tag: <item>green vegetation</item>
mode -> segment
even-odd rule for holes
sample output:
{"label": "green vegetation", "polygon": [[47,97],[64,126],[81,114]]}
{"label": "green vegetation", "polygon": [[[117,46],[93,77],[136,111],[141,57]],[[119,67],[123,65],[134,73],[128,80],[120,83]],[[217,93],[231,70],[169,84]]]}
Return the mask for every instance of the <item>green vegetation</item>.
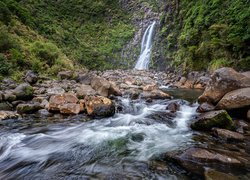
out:
{"label": "green vegetation", "polygon": [[[162,15],[161,20],[162,27],[161,28],[161,43],[165,48],[165,56],[169,58],[174,66],[181,67],[185,70],[203,70],[207,69],[212,70],[224,66],[231,66],[237,69],[244,70],[249,70],[250,66],[250,51],[249,47],[250,43],[250,11],[249,0],[230,0],[226,1],[220,0],[202,0],[192,1],[185,0],[181,1],[169,1],[164,8],[168,10]],[[169,9],[175,10],[169,14]]]}

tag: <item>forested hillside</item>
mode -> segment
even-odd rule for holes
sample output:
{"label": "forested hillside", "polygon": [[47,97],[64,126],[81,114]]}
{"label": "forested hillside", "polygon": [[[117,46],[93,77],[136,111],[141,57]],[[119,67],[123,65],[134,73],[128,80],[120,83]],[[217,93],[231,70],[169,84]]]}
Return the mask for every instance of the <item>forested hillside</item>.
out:
{"label": "forested hillside", "polygon": [[[212,70],[224,66],[231,66],[241,70],[250,70],[250,27],[250,11],[249,0],[212,0],[183,1],[175,0],[125,0],[121,1],[105,0],[69,0],[46,0],[42,1],[26,0],[0,0],[0,76],[10,75],[19,80],[24,70],[31,69],[39,73],[52,75],[63,69],[77,68],[100,69],[129,68],[122,63],[121,51],[135,36],[139,30],[136,23],[132,21],[135,16],[143,16],[144,9],[137,11],[144,5],[159,15],[160,21],[154,45],[152,61],[155,67],[160,66],[163,70],[170,66],[184,70]],[[139,50],[133,52],[134,57],[138,57]],[[143,17],[136,20],[143,22]]]}

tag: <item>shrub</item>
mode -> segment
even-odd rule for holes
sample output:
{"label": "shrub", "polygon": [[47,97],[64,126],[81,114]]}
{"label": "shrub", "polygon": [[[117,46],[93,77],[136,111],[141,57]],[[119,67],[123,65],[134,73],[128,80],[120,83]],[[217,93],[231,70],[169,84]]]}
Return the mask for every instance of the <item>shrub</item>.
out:
{"label": "shrub", "polygon": [[4,2],[0,2],[0,22],[1,20],[4,24],[8,25],[10,23],[11,19],[11,13],[10,11]]}
{"label": "shrub", "polygon": [[9,75],[11,67],[11,65],[8,61],[8,60],[5,56],[4,54],[0,53],[0,65],[1,63],[0,70],[0,74],[3,75]]}
{"label": "shrub", "polygon": [[15,42],[12,38],[8,32],[7,28],[6,26],[2,26],[1,28],[0,26],[0,52],[2,52],[2,53],[10,49],[15,47],[16,46],[17,46]]}

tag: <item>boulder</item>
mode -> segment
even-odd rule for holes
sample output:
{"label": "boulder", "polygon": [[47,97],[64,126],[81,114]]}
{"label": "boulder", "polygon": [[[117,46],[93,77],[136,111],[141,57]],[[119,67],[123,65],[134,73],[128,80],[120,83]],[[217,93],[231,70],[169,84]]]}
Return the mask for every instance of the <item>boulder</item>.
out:
{"label": "boulder", "polygon": [[247,120],[250,121],[250,108],[247,113]]}
{"label": "boulder", "polygon": [[213,134],[218,137],[225,140],[230,141],[230,140],[243,141],[245,139],[243,135],[239,133],[231,131],[224,129],[214,128],[213,130]]}
{"label": "boulder", "polygon": [[89,85],[91,84],[91,81],[94,75],[90,73],[86,74],[79,74],[76,79],[76,81],[82,84]]}
{"label": "boulder", "polygon": [[9,111],[13,110],[13,108],[12,104],[11,104],[8,102],[1,102],[0,105],[0,110]]}
{"label": "boulder", "polygon": [[200,113],[202,113],[212,111],[215,109],[215,106],[209,103],[205,102],[201,104],[200,104],[197,109],[196,111]]}
{"label": "boulder", "polygon": [[68,80],[73,78],[73,71],[62,71],[58,73],[57,77],[62,80],[64,79],[68,79]]}
{"label": "boulder", "polygon": [[1,103],[4,99],[4,94],[1,90],[0,92],[0,101]]}
{"label": "boulder", "polygon": [[29,100],[33,98],[33,87],[26,83],[25,83],[18,85],[14,90],[14,95],[16,95],[17,99],[20,100]]}
{"label": "boulder", "polygon": [[63,88],[59,87],[54,87],[52,88],[48,88],[47,91],[48,95],[59,95],[65,93],[65,90]]}
{"label": "boulder", "polygon": [[60,107],[60,113],[65,114],[79,114],[81,110],[80,104],[72,103],[69,103],[65,104],[61,106]]}
{"label": "boulder", "polygon": [[15,92],[8,91],[4,93],[3,98],[5,101],[12,102],[16,100],[17,98],[15,94],[13,93]]}
{"label": "boulder", "polygon": [[57,95],[51,96],[51,97],[49,101],[48,107],[47,107],[49,111],[60,111],[60,107],[66,104],[71,103],[75,104],[79,101],[77,97],[74,94],[66,93],[61,95]]}
{"label": "boulder", "polygon": [[108,81],[104,78],[97,76],[95,76],[91,81],[91,85],[93,89],[97,91],[98,94],[102,96],[107,97],[109,96],[109,92],[111,85],[109,81]]}
{"label": "boulder", "polygon": [[152,91],[157,89],[157,86],[154,84],[151,84],[147,85],[143,87],[143,91]]}
{"label": "boulder", "polygon": [[81,98],[85,98],[86,95],[96,95],[96,91],[89,85],[81,85],[80,87],[76,88],[76,93],[77,97],[81,99]]}
{"label": "boulder", "polygon": [[216,70],[211,77],[211,79],[208,84],[204,92],[199,98],[199,102],[210,102],[214,104],[215,104],[220,101],[221,98],[227,93],[234,90],[242,88],[250,87],[250,78],[247,77],[235,71],[234,69],[230,68],[223,68]]}
{"label": "boulder", "polygon": [[0,122],[1,120],[12,119],[16,119],[20,116],[18,114],[12,111],[0,111]]}
{"label": "boulder", "polygon": [[225,95],[219,102],[216,107],[218,109],[223,109],[230,110],[232,109],[243,108],[247,106],[250,106],[250,88],[245,88],[241,89],[238,89],[230,92]]}
{"label": "boulder", "polygon": [[232,119],[225,110],[221,110],[217,111],[212,111],[201,114],[200,114],[196,120],[196,121],[191,124],[191,128],[195,130],[210,130],[215,127],[227,129],[231,129],[234,127],[234,123],[233,123]]}
{"label": "boulder", "polygon": [[175,101],[176,102],[172,102],[167,105],[166,110],[168,110],[173,113],[180,110],[180,104],[179,103]]}
{"label": "boulder", "polygon": [[111,116],[115,114],[115,106],[113,102],[109,99],[105,97],[101,96],[86,96],[84,100],[85,102],[85,107],[87,111],[87,114],[94,117],[107,117]]}
{"label": "boulder", "polygon": [[35,103],[33,104],[18,104],[16,108],[17,112],[20,114],[30,114],[38,111],[38,110],[42,109],[42,108],[39,103]]}
{"label": "boulder", "polygon": [[230,174],[228,174],[221,172],[211,169],[206,169],[204,173],[205,180],[238,180],[238,178],[237,177]]}
{"label": "boulder", "polygon": [[149,98],[154,99],[169,99],[171,96],[169,94],[162,92],[164,91],[158,90],[154,90],[152,91],[144,91],[142,95],[142,98],[147,99]]}
{"label": "boulder", "polygon": [[26,82],[30,84],[35,84],[38,80],[38,75],[33,72],[34,71],[29,70],[26,74],[24,79],[25,81]]}

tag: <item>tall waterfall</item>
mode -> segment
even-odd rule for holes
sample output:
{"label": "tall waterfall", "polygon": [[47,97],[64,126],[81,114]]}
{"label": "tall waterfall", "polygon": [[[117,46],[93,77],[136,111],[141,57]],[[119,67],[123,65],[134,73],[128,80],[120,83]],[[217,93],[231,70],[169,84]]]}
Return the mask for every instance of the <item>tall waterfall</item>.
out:
{"label": "tall waterfall", "polygon": [[137,62],[134,69],[143,70],[149,69],[148,68],[150,61],[151,50],[153,37],[154,30],[156,22],[154,21],[146,30],[143,36],[142,42],[141,45],[141,51],[139,59],[138,58]]}

